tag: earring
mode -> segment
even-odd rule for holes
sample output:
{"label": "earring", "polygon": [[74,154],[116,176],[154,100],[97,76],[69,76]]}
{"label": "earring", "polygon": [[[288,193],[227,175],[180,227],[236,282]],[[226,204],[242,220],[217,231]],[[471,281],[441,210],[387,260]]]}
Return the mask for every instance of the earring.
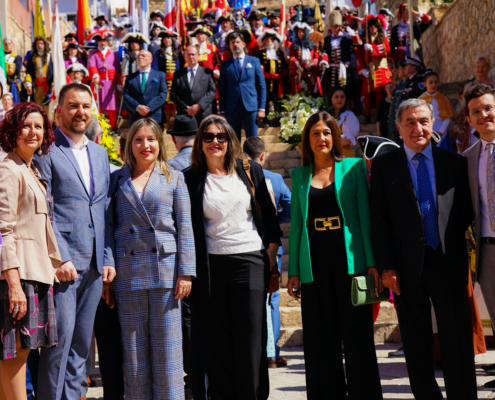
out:
{"label": "earring", "polygon": [[37,150],[37,153],[40,157],[42,155],[42,151],[41,148]]}

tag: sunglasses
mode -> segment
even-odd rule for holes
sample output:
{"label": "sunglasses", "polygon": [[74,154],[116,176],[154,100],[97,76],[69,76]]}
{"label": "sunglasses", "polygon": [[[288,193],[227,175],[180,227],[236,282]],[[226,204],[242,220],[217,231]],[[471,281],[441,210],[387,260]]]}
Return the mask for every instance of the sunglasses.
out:
{"label": "sunglasses", "polygon": [[216,137],[218,144],[223,144],[228,142],[228,137],[226,133],[220,133],[216,134],[209,132],[205,132],[202,136],[202,141],[205,143],[212,143]]}

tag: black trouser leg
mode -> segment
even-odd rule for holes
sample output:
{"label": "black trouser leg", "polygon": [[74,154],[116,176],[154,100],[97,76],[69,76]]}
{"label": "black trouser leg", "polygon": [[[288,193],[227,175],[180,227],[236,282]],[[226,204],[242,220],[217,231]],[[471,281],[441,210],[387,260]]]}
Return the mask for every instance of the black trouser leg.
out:
{"label": "black trouser leg", "polygon": [[202,328],[202,352],[207,371],[209,383],[209,394],[211,399],[266,400],[269,393],[268,372],[266,360],[266,336],[267,332],[266,315],[266,280],[269,262],[265,252],[257,252],[233,255],[210,255],[211,299],[207,307],[206,315],[201,317],[205,335]]}
{"label": "black trouser leg", "polygon": [[191,308],[190,299],[186,296],[182,301],[181,315],[182,317],[182,333],[183,339],[182,343],[183,353],[183,359],[184,371],[187,375],[191,375],[191,368],[189,362],[189,357],[191,337]]}
{"label": "black trouser leg", "polygon": [[191,302],[191,341],[189,349],[189,361],[193,396],[195,400],[208,400],[207,393],[208,380],[206,374],[202,354],[200,336],[200,331],[197,318],[197,312],[193,304]]}
{"label": "black trouser leg", "polygon": [[117,309],[117,305],[112,309],[109,308],[104,299],[100,299],[96,313],[95,318],[94,330],[98,348],[99,366],[102,381],[104,396],[104,400],[122,400],[124,397],[123,356],[121,329]]}

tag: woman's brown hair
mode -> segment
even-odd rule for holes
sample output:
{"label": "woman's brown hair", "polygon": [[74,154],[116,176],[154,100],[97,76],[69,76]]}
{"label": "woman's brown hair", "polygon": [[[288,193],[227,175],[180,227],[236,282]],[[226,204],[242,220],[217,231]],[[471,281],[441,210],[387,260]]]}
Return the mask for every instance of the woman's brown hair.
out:
{"label": "woman's brown hair", "polygon": [[240,143],[232,127],[228,123],[226,119],[217,115],[211,115],[202,121],[195,136],[191,159],[192,160],[191,169],[193,172],[200,173],[207,171],[206,157],[202,149],[202,137],[211,125],[217,125],[223,132],[227,134],[228,140],[228,148],[225,155],[224,166],[230,175],[233,173],[237,165],[236,163],[238,159],[242,158],[242,152]]}
{"label": "woman's brown hair", "polygon": [[332,157],[337,161],[343,160],[343,150],[340,135],[340,131],[334,118],[327,112],[320,111],[310,116],[304,127],[302,137],[302,165],[310,165],[314,163],[314,155],[310,145],[310,131],[313,126],[320,121],[322,121],[330,128],[333,144],[331,152]]}

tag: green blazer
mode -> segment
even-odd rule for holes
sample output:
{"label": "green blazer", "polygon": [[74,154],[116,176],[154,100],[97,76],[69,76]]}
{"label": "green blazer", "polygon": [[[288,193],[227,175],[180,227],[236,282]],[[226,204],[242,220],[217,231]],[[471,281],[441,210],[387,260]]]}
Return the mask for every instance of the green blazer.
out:
{"label": "green blazer", "polygon": [[[346,158],[335,163],[335,185],[337,201],[343,216],[343,223],[349,275],[360,274],[365,274],[369,266],[376,266],[372,250],[371,230],[369,200],[369,185],[364,160],[357,158]],[[289,277],[294,275],[299,276],[302,283],[309,283],[313,281],[310,252],[310,245],[308,237],[307,224],[313,222],[307,221],[308,209],[308,195],[313,174],[314,165],[301,167],[292,170],[291,225],[289,237],[289,264],[288,273]],[[332,259],[331,253],[329,254],[329,263]]]}

